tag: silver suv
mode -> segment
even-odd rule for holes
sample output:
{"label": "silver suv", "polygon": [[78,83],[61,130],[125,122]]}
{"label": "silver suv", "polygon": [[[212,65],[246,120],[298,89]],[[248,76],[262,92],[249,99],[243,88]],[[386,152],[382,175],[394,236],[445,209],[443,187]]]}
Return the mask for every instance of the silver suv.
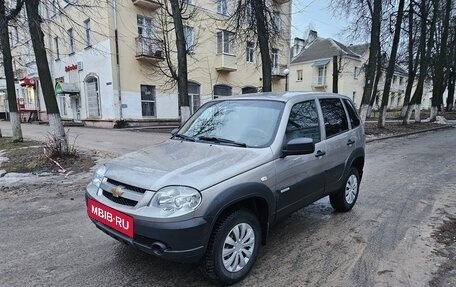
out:
{"label": "silver suv", "polygon": [[201,261],[204,272],[216,283],[228,285],[240,281],[248,274],[255,262],[261,245],[265,244],[269,228],[281,218],[329,194],[331,206],[339,212],[349,211],[356,202],[363,170],[365,141],[363,128],[353,104],[349,98],[335,94],[319,93],[294,93],[281,94],[268,93],[214,100],[203,105],[178,131],[174,131],[171,139],[159,144],[118,158],[100,167],[87,187],[86,197],[88,215],[99,229],[118,240],[145,252],[164,258],[181,262]]}

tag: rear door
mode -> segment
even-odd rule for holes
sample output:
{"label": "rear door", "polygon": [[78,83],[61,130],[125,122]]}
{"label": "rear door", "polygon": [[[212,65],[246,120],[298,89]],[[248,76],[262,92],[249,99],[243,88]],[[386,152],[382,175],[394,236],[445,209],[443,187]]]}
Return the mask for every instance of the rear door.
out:
{"label": "rear door", "polygon": [[278,197],[277,214],[279,218],[292,212],[310,203],[324,195],[324,156],[318,156],[319,152],[324,154],[325,148],[325,143],[321,141],[321,129],[319,115],[315,100],[309,100],[297,103],[291,109],[284,138],[284,144],[292,139],[305,137],[312,138],[315,144],[315,151],[313,154],[301,155],[291,155],[284,158],[277,159],[275,163],[277,174],[277,185],[276,190]]}
{"label": "rear door", "polygon": [[350,132],[348,118],[343,104],[341,98],[324,98],[319,100],[323,117],[324,123],[326,151],[327,160],[326,161],[326,193],[330,193],[339,187],[344,173],[345,165],[347,159],[352,152],[354,141]]}

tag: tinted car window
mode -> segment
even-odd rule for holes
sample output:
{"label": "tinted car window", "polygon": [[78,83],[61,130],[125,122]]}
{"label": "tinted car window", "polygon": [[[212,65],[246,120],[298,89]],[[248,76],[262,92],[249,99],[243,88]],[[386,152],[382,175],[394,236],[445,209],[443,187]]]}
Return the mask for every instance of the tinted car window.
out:
{"label": "tinted car window", "polygon": [[322,110],[324,120],[326,135],[327,138],[343,132],[348,130],[348,123],[347,118],[342,102],[338,99],[321,99],[320,102]]}
{"label": "tinted car window", "polygon": [[343,101],[348,112],[352,128],[354,128],[360,125],[360,120],[356,111],[352,103],[348,100],[344,99]]}
{"label": "tinted car window", "polygon": [[320,129],[319,124],[318,113],[315,101],[307,101],[295,104],[291,110],[289,119],[287,124],[286,135],[287,141],[295,138],[302,137],[312,138],[316,142],[320,142]]}

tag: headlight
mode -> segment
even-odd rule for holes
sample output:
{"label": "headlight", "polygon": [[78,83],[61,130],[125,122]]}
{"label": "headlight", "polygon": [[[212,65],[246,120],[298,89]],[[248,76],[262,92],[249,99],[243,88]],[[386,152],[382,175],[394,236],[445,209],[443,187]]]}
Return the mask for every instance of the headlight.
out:
{"label": "headlight", "polygon": [[186,214],[196,209],[200,203],[202,198],[200,193],[195,189],[189,187],[183,186],[170,186],[161,189],[155,194],[150,203],[150,206],[160,209],[160,215],[163,217],[174,217]]}
{"label": "headlight", "polygon": [[92,184],[93,184],[98,188],[99,188],[102,181],[106,172],[106,168],[104,165],[102,166],[96,170],[95,174],[92,180]]}

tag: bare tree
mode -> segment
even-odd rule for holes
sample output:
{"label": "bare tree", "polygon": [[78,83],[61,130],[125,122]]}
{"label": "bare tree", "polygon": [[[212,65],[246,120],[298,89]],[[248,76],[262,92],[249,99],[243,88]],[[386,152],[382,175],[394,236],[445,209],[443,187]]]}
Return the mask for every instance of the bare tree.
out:
{"label": "bare tree", "polygon": [[[434,4],[425,0],[421,0],[419,5],[420,25],[420,40],[418,50],[420,59],[418,80],[417,82],[415,91],[411,99],[407,109],[406,115],[403,120],[403,124],[409,124],[412,113],[415,111],[415,122],[421,122],[420,115],[421,103],[424,90],[424,86],[428,73],[429,62],[434,44],[434,37],[438,13],[436,13]],[[432,15],[431,22],[428,18]]]}
{"label": "bare tree", "polygon": [[176,42],[178,62],[177,75],[178,96],[179,100],[178,100],[180,109],[181,121],[182,122],[186,121],[190,115],[190,110],[188,96],[188,88],[187,65],[187,54],[186,41],[183,28],[182,16],[182,12],[186,8],[187,4],[183,1],[175,0],[169,0],[171,8],[171,15],[173,19],[175,35],[176,35]]}
{"label": "bare tree", "polygon": [[233,11],[229,16],[228,20],[230,29],[236,32],[236,37],[246,41],[250,41],[256,39],[260,51],[262,75],[262,92],[268,92],[272,91],[272,63],[270,51],[283,35],[280,34],[274,20],[274,5],[278,5],[277,3],[271,4],[269,0],[240,0],[235,3]]}
{"label": "bare tree", "polygon": [[68,142],[60,115],[55,94],[48,62],[44,40],[44,36],[41,26],[42,20],[39,13],[40,0],[27,0],[25,3],[28,24],[37,66],[42,90],[48,116],[51,133],[55,140],[58,149],[62,155],[67,154],[69,151]]}
{"label": "bare tree", "polygon": [[22,142],[23,140],[21,125],[20,120],[20,115],[18,111],[13,67],[9,35],[8,27],[10,21],[14,19],[21,10],[23,3],[22,1],[16,1],[16,7],[11,11],[7,11],[5,0],[0,0],[0,42],[3,59],[3,66],[6,80],[9,111],[12,131],[12,138],[13,142]]}
{"label": "bare tree", "polygon": [[417,73],[420,56],[420,54],[415,52],[416,48],[415,46],[416,40],[417,29],[415,24],[414,1],[409,1],[408,18],[408,31],[407,29],[408,41],[407,50],[408,76],[407,83],[403,105],[401,112],[401,117],[405,117],[410,100],[412,90]]}
{"label": "bare tree", "polygon": [[396,64],[396,57],[399,44],[400,35],[401,31],[402,21],[404,10],[405,0],[399,0],[399,3],[397,13],[397,19],[396,17],[394,36],[390,56],[388,66],[386,70],[385,81],[382,98],[379,118],[378,123],[378,127],[384,128],[386,119],[387,112],[387,108],[389,99],[393,75],[395,70]]}
{"label": "bare tree", "polygon": [[[435,4],[435,13],[440,16],[441,25],[441,29],[440,42],[437,42],[436,49],[435,62],[433,72],[433,85],[432,102],[430,118],[431,122],[436,120],[437,113],[440,110],[443,103],[443,94],[446,86],[445,83],[445,71],[447,64],[447,45],[449,32],[450,14],[452,4],[452,0],[445,0],[442,6],[440,0],[433,0]],[[444,15],[440,15],[440,12],[444,12]]]}

